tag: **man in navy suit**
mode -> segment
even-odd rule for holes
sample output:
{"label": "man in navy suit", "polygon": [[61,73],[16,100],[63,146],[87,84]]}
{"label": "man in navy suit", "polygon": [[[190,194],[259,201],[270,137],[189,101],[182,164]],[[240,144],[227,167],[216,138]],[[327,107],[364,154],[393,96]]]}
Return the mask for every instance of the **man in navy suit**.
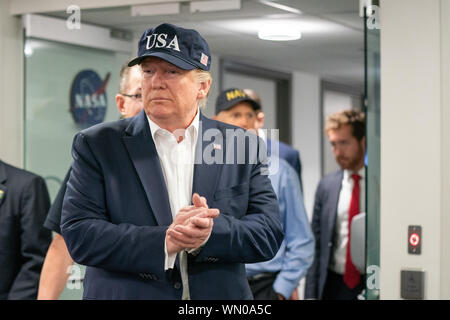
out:
{"label": "man in navy suit", "polygon": [[353,110],[345,110],[334,113],[327,119],[325,128],[332,147],[335,158],[342,169],[322,178],[316,190],[312,225],[312,229],[315,236],[315,257],[306,277],[305,298],[314,299],[337,300],[356,300],[364,288],[364,275],[359,274],[351,260],[350,249],[350,227],[353,216],[351,211],[364,212],[365,202],[365,165],[364,161],[365,149],[365,126],[364,113]]}
{"label": "man in navy suit", "polygon": [[204,104],[211,85],[210,67],[211,57],[208,45],[198,32],[168,24],[162,24],[144,31],[138,46],[138,57],[129,62],[129,66],[140,64],[143,72],[142,95],[144,110],[134,118],[98,125],[82,131],[75,136],[72,153],[74,159],[62,210],[61,231],[73,259],[86,267],[83,298],[88,299],[253,299],[246,277],[245,263],[267,261],[275,256],[283,239],[283,234],[277,200],[267,174],[266,150],[260,151],[262,143],[247,136],[242,139],[234,139],[237,128],[206,118],[198,109]]}
{"label": "man in navy suit", "polygon": [[[272,260],[259,263],[247,264],[246,269],[250,285],[255,299],[260,300],[286,299],[298,300],[298,293],[297,288],[299,281],[303,278],[312,262],[314,255],[314,239],[303,202],[303,197],[298,179],[294,170],[285,160],[278,158],[273,154],[269,159],[269,178],[277,196],[285,237],[280,249]],[[257,133],[256,120],[256,113],[260,108],[258,102],[249,97],[243,90],[236,88],[231,88],[223,91],[216,99],[216,114],[214,119],[230,124],[239,126],[248,131]]]}
{"label": "man in navy suit", "polygon": [[0,161],[0,280],[0,300],[7,299],[17,300],[28,299],[36,299],[40,274],[46,252],[51,240],[51,232],[42,226],[47,214],[50,203],[50,199],[44,179],[34,174],[12,166]]}

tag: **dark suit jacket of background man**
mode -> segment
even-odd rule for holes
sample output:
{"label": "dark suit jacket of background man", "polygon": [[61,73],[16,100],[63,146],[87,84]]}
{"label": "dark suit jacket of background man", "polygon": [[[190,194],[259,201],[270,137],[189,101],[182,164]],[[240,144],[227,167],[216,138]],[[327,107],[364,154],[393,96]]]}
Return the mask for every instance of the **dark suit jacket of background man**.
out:
{"label": "dark suit jacket of background man", "polygon": [[321,299],[323,294],[324,287],[328,271],[327,272],[334,243],[334,232],[339,198],[343,176],[343,171],[339,170],[322,178],[316,190],[313,216],[312,221],[312,228],[315,238],[315,257],[313,263],[307,273],[305,285],[305,298],[314,299]]}
{"label": "dark suit jacket of background man", "polygon": [[[94,126],[75,135],[72,152],[74,160],[63,204],[61,230],[74,261],[87,266],[84,285],[84,299],[181,299],[182,289],[178,257],[175,270],[164,272],[164,247],[166,230],[172,222],[169,200],[158,156],[151,134],[146,114],[143,110],[137,117]],[[195,164],[192,191],[205,197],[210,208],[219,208],[220,214],[214,221],[213,230],[207,243],[196,256],[188,254],[189,287],[191,299],[253,299],[247,280],[244,263],[270,260],[278,250],[283,238],[277,199],[268,176],[259,174],[263,164]],[[197,152],[227,154],[226,129],[238,128],[201,116]],[[212,129],[223,134],[224,139],[222,145],[219,140],[203,141],[200,132]],[[213,149],[213,142],[222,147]],[[234,160],[237,154],[235,149]]]}
{"label": "dark suit jacket of background man", "polygon": [[[282,142],[283,141],[278,141],[279,152],[278,156],[288,162],[291,167],[297,172],[300,183],[300,187],[303,192],[302,176],[301,172],[303,170],[302,169],[299,151],[293,148],[287,144]],[[267,144],[268,154],[270,157],[271,153],[271,149],[272,143],[273,143],[271,139],[267,139]]]}
{"label": "dark suit jacket of background man", "polygon": [[36,299],[40,274],[44,259],[51,240],[51,231],[44,228],[43,224],[50,205],[50,200],[46,185],[43,179],[36,175],[9,165],[0,160],[0,293],[0,299]]}

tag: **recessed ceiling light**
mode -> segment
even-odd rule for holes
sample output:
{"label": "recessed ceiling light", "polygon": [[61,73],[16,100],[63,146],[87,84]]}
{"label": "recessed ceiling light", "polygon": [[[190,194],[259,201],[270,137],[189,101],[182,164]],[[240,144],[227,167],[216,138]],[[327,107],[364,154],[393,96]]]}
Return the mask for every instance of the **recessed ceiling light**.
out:
{"label": "recessed ceiling light", "polygon": [[273,25],[269,26],[262,27],[258,32],[258,37],[263,40],[278,41],[290,41],[297,40],[301,38],[301,34],[300,30],[296,28],[292,28],[292,26],[286,25]]}

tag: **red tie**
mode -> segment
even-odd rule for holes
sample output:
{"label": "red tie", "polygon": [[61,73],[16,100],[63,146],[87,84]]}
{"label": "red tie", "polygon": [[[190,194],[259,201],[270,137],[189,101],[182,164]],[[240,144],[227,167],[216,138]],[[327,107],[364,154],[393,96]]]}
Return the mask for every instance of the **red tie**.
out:
{"label": "red tie", "polygon": [[359,180],[361,177],[357,174],[352,174],[352,178],[354,181],[354,185],[349,209],[348,218],[348,238],[345,269],[343,280],[346,285],[351,289],[352,289],[358,285],[360,281],[360,275],[358,271],[354,265],[351,260],[350,248],[351,238],[351,222],[354,216],[360,213],[359,206],[360,195]]}

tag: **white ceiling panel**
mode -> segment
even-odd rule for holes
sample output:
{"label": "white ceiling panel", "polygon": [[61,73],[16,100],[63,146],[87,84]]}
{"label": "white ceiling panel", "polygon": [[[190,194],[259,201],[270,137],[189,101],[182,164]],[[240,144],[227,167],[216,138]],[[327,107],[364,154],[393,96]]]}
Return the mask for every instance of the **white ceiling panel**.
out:
{"label": "white ceiling panel", "polygon": [[[242,0],[241,9],[202,13],[189,13],[189,1],[182,1],[179,15],[147,16],[132,17],[130,6],[103,9],[82,10],[81,15],[82,22],[132,31],[138,37],[146,28],[165,22],[173,23],[186,28],[193,28],[200,32],[207,40],[213,53],[220,56],[270,68],[277,68],[288,71],[297,70],[317,74],[328,80],[338,81],[344,84],[356,86],[363,89],[364,67],[364,51],[363,21],[359,16],[359,0],[283,0],[274,2],[301,10],[302,14],[293,14],[264,4],[257,0]],[[259,26],[286,22],[288,28],[299,28],[302,33],[302,38],[296,41],[284,42],[264,41],[257,38]],[[67,18],[66,12],[56,12],[49,15]]]}

